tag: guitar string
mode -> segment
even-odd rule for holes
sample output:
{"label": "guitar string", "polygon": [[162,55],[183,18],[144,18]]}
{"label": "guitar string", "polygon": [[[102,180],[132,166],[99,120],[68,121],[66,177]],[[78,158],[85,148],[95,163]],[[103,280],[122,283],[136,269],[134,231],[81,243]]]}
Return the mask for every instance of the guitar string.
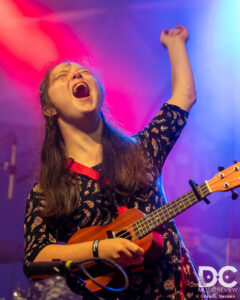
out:
{"label": "guitar string", "polygon": [[[191,201],[195,198],[193,197],[188,200],[189,196],[191,196],[192,192],[191,191],[180,197],[171,203],[171,202],[168,204],[172,204],[171,207],[172,210],[175,210],[176,207],[176,205],[179,210],[179,201],[181,200],[185,200],[187,199],[186,203],[186,204],[190,204],[190,206],[192,205]],[[139,221],[144,224],[144,221],[140,221],[141,219],[136,221],[132,224],[122,228],[118,231],[115,233],[118,233],[125,229],[125,230],[129,227],[131,228],[133,225]],[[162,215],[163,215],[163,220],[165,217],[165,213],[170,211],[169,210],[165,205],[163,206],[162,207],[162,212],[158,213]],[[148,222],[149,224],[149,220],[151,223],[151,219],[148,219],[157,212],[155,211],[144,217]],[[129,235],[129,231],[127,232],[126,232],[119,236],[121,237],[125,235]],[[169,215],[170,217],[169,219],[173,217]],[[131,231],[135,231],[133,228]],[[151,224],[151,225],[153,224],[154,220]],[[159,214],[157,217],[159,218]],[[187,203],[189,201],[191,202]],[[139,228],[136,229],[139,230]],[[188,195],[189,194],[191,195]]]}
{"label": "guitar string", "polygon": [[[185,207],[184,205],[184,210],[188,208],[198,202],[191,202],[192,200],[196,200],[196,198],[192,191],[189,192],[178,198],[172,202],[171,208],[175,213],[175,210],[176,206],[179,211],[179,202],[179,201],[188,200],[184,203],[191,206]],[[115,232],[116,234],[120,232],[129,228],[130,230],[121,234],[117,237],[127,237],[133,233],[137,231],[139,232],[138,224],[136,230],[133,227],[133,225],[139,221],[142,222],[140,223],[144,223],[144,221],[140,221],[142,219],[138,220],[133,223],[132,224],[122,228]],[[155,211],[144,217],[147,224],[145,227],[155,225],[153,220],[151,220],[151,217],[156,214],[156,211]],[[166,221],[172,218],[172,217],[169,213],[169,208],[164,206],[162,206],[162,211],[157,214],[160,214],[161,216],[157,215],[158,220],[163,214],[163,219],[165,219],[165,214],[167,211],[170,217],[171,218],[167,218]],[[144,229],[141,230],[144,231]],[[136,238],[132,239],[135,240],[135,239]],[[139,224],[142,225],[144,224]]]}
{"label": "guitar string", "polygon": [[[143,226],[146,227],[139,230],[139,228],[137,225],[136,231],[133,226],[132,229],[127,232],[126,232],[119,236],[125,238],[126,238],[130,236],[134,233],[135,233],[136,237],[134,237],[133,236],[132,241],[134,241],[139,237],[137,237],[140,232],[141,235],[141,230],[144,235],[146,228],[147,230],[149,226],[150,225],[150,228],[152,224],[150,224],[149,223],[150,220],[151,223],[151,219],[147,221],[148,216],[146,216],[146,225]],[[161,213],[161,215],[163,218],[164,221],[165,217],[166,208],[165,211]],[[169,219],[171,219],[172,216],[169,215],[169,217],[170,218],[166,218],[166,222]],[[161,221],[161,216],[160,219]],[[165,221],[162,223],[163,224]],[[141,223],[140,226],[142,225]],[[159,219],[159,216],[158,217]]]}
{"label": "guitar string", "polygon": [[[186,200],[187,197],[188,199],[188,195],[190,192],[190,198],[185,203],[186,204],[191,206],[197,202],[190,203],[194,198],[196,201],[196,198],[191,196],[192,192],[190,191],[182,196],[175,200],[172,206],[170,204],[170,209],[167,208],[169,207],[162,207],[162,211],[158,213],[157,217],[158,219],[162,216],[164,220],[166,211],[169,214],[170,218],[169,219],[173,217],[171,216],[170,216],[169,211],[171,211],[172,208],[174,211],[177,205],[177,209],[179,209],[179,205],[183,204],[178,201],[182,200]],[[156,211],[142,218],[144,218],[146,222],[145,226],[148,230],[147,226],[151,227],[156,225],[156,220],[155,215]],[[120,237],[129,236],[133,232],[138,231],[139,233],[139,225],[141,226],[144,224],[138,224],[136,230],[133,228],[129,231],[118,236]],[[122,231],[132,227],[133,225],[139,221],[140,223],[144,223],[145,222],[141,219],[136,221],[132,224],[127,226],[120,229],[115,233],[118,233]],[[204,193],[208,192],[208,188],[206,184],[201,184],[203,185],[198,186],[200,191],[198,191]],[[228,173],[224,175],[228,176],[237,171],[233,169]],[[184,208],[186,209],[190,207],[185,207],[184,202],[183,201]],[[234,181],[235,179],[229,181],[230,183]],[[216,183],[211,184],[216,186]],[[154,220],[150,219],[154,217]],[[167,217],[166,222],[168,219]],[[144,229],[141,230],[144,231]],[[159,214],[161,215],[160,217]]]}
{"label": "guitar string", "polygon": [[[192,192],[193,191],[190,191],[172,202],[171,209],[173,209],[174,210],[176,206],[177,206],[179,210],[179,200],[185,200],[188,198],[190,199],[186,201],[186,204],[192,206],[193,204],[191,203],[192,199],[194,199]],[[154,224],[155,220],[151,220],[151,215],[154,216],[156,212],[153,212],[143,218],[146,218],[146,223],[148,224],[144,227],[150,226],[155,225],[157,224]],[[138,224],[136,230],[134,228],[127,232],[125,232],[119,236],[122,237],[129,236],[130,233],[131,235],[131,231],[136,231],[137,231],[141,233],[141,228],[140,230]],[[169,210],[167,207],[163,206],[162,209],[162,213],[160,212],[157,217],[159,220],[159,214],[162,215],[164,220],[165,216],[166,211],[167,211],[170,217],[169,219],[173,217],[169,214]],[[201,188],[207,195],[208,189],[205,183],[200,186],[199,187],[201,193]],[[131,228],[134,224],[135,223],[136,223],[140,220],[137,220],[137,221],[132,224],[125,227],[118,229],[120,230],[115,233],[118,233],[124,230],[125,229]],[[143,223],[143,220],[142,222],[140,221],[140,223]],[[143,227],[142,231],[144,231],[144,229]],[[187,208],[185,207],[186,210],[189,206]],[[187,202],[190,201],[190,203]],[[184,206],[184,201],[183,204]],[[150,220],[149,218],[150,216]],[[147,219],[148,217],[148,221]]]}
{"label": "guitar string", "polygon": [[[170,205],[170,209],[167,207],[168,205],[162,207],[162,214],[164,215],[163,217],[165,218],[165,213],[167,212],[171,218],[173,216],[170,216],[169,211],[174,210],[176,207],[177,205],[177,208],[184,206],[184,209],[190,208],[188,207],[190,206],[186,207],[185,204],[192,206],[191,205],[195,204],[195,202],[193,203],[190,201],[195,200],[196,200],[195,196],[191,191],[187,193],[180,197],[174,201],[169,203],[173,205]],[[202,188],[205,189],[205,194],[208,190],[207,185],[203,184]],[[157,212],[153,212],[146,216],[146,218],[149,217],[151,218],[151,215],[153,215]],[[159,218],[159,213],[160,214],[159,212],[157,217]],[[188,201],[185,201],[186,199]],[[154,225],[154,220],[153,223]],[[181,203],[180,201],[181,199]],[[182,201],[183,199],[184,201]],[[200,191],[201,193],[201,190]]]}
{"label": "guitar string", "polygon": [[[179,204],[177,200],[181,200],[180,199],[183,198],[182,200],[186,200],[186,198],[188,198],[190,199],[186,201],[186,205],[191,205],[187,207],[183,204],[185,209],[189,208],[189,207],[198,202],[198,201],[192,203],[191,201],[196,199],[195,197],[191,197],[195,195],[193,195],[192,191],[191,191],[180,197],[174,201],[172,201],[176,203],[170,207],[174,210],[175,209],[174,207],[178,206],[177,208],[179,209]],[[209,190],[206,184],[205,183],[200,186],[199,187],[200,192],[205,193],[206,196],[209,191]],[[131,235],[132,232],[134,232],[138,231],[139,234],[139,227],[137,227],[136,230],[133,228],[127,232],[124,232],[120,237],[128,236]],[[167,218],[166,221],[172,218],[174,216],[170,216],[168,208],[163,206],[161,215],[163,215],[163,219],[165,218],[165,214],[163,214],[167,211],[170,217],[171,218]],[[148,219],[150,220],[146,220],[147,225],[145,227],[154,225],[155,226],[156,224],[157,223],[154,224],[155,220]],[[134,223],[138,222],[140,220],[137,220],[137,221],[130,225],[124,228],[123,228],[119,231],[116,233],[120,232],[126,228],[131,227],[135,224]],[[155,214],[155,212],[153,212],[146,216],[146,219]],[[159,214],[157,217],[159,218]],[[144,229],[141,230],[144,231]],[[201,190],[202,188],[202,192]]]}
{"label": "guitar string", "polygon": [[[117,230],[116,233],[118,233],[122,231],[132,227],[134,224],[135,223],[141,220],[140,218],[139,220],[138,220],[131,224],[125,227],[120,228],[118,232]],[[165,205],[161,207],[162,209],[162,214],[164,214],[164,211],[168,210],[167,209],[165,206]],[[156,211],[151,213],[150,214],[150,215],[148,215],[144,216],[143,219],[147,219],[148,218],[151,214],[156,213]],[[176,199],[177,200],[180,198]],[[142,223],[144,222],[143,220]],[[122,236],[121,234],[120,236]],[[171,202],[170,203],[171,205]]]}

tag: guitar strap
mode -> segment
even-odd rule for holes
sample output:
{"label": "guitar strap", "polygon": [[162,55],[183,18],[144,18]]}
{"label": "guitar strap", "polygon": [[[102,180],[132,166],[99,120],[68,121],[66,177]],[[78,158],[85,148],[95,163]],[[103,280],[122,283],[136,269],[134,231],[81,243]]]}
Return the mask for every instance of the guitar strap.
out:
{"label": "guitar strap", "polygon": [[99,180],[100,176],[99,172],[98,172],[95,170],[80,163],[75,161],[71,158],[69,158],[66,165],[66,168],[69,169],[69,170],[79,174],[84,175],[92,179],[96,182]]}
{"label": "guitar strap", "polygon": [[[75,161],[71,158],[69,158],[67,162],[65,167],[71,171],[72,171],[81,175],[84,175],[88,177],[96,182],[98,182],[100,178],[100,173],[92,168],[86,166],[80,163]],[[127,206],[122,206],[116,205],[118,213],[118,215],[119,215],[128,209]],[[105,183],[107,186],[110,180],[106,180]]]}

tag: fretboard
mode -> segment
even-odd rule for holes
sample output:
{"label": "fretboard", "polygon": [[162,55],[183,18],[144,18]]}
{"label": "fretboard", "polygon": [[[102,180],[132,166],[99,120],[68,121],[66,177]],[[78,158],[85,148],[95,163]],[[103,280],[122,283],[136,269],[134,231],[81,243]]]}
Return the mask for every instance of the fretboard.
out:
{"label": "fretboard", "polygon": [[[199,202],[193,191],[189,191],[191,192],[186,193],[180,197],[172,201],[153,212],[149,214],[137,221],[133,225],[134,229],[137,236],[140,239],[151,232],[164,223],[178,215],[190,207]],[[207,183],[203,183],[197,187],[197,190],[202,199],[211,193],[209,190]]]}

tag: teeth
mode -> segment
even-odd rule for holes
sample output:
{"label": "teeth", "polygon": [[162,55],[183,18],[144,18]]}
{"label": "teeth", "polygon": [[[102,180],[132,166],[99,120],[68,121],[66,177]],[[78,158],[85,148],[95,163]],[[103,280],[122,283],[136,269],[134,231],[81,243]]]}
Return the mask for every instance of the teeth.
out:
{"label": "teeth", "polygon": [[83,83],[79,83],[75,85],[73,89],[74,92],[76,92],[79,86],[84,85],[86,84]]}
{"label": "teeth", "polygon": [[74,86],[72,91],[74,96],[77,98],[81,98],[89,96],[89,89],[88,85],[84,82],[79,82],[81,83],[78,83]]}

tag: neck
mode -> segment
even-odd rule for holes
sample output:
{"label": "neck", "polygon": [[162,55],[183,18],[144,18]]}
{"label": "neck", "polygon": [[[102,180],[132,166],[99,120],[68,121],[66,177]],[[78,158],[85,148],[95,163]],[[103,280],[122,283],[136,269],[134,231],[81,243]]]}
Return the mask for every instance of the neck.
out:
{"label": "neck", "polygon": [[80,125],[82,126],[77,126],[67,123],[60,121],[59,125],[65,144],[67,155],[77,161],[85,165],[90,167],[96,165],[102,161],[102,152],[101,138],[103,126],[103,122],[100,117],[92,122],[85,122]]}

